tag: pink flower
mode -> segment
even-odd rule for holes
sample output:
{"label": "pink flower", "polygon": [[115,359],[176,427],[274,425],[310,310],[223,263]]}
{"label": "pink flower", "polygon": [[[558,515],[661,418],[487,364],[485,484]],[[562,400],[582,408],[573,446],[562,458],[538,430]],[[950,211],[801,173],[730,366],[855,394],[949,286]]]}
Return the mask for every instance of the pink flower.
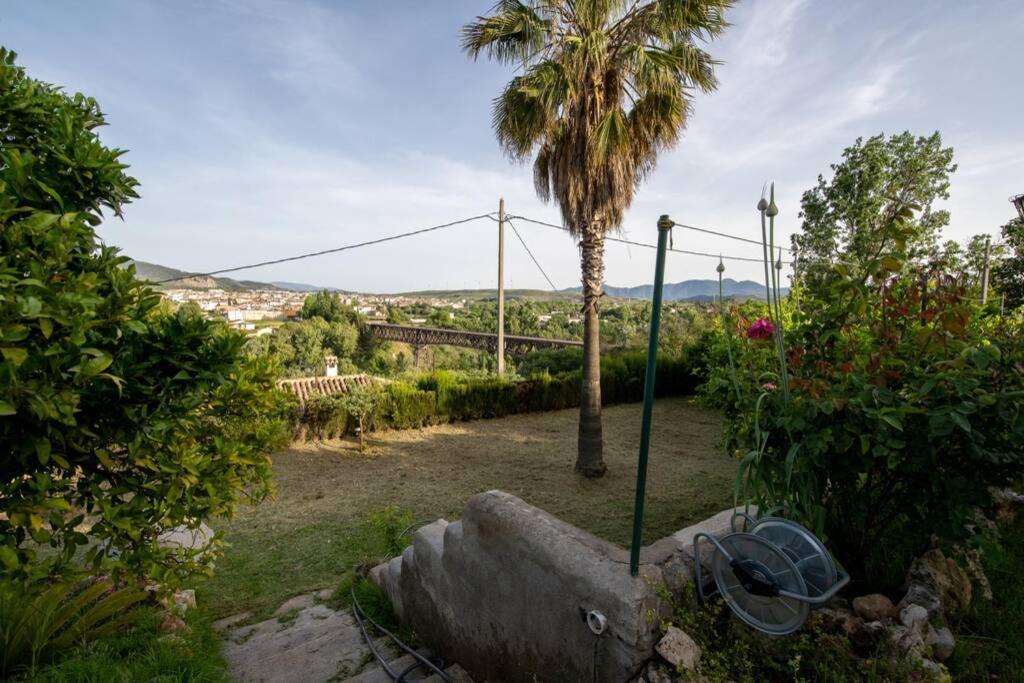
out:
{"label": "pink flower", "polygon": [[755,339],[768,339],[772,337],[774,333],[774,325],[768,318],[760,318],[751,325],[747,333],[748,338]]}
{"label": "pink flower", "polygon": [[774,391],[777,387],[776,383],[768,382],[763,384],[762,385],[762,389],[765,391]]}

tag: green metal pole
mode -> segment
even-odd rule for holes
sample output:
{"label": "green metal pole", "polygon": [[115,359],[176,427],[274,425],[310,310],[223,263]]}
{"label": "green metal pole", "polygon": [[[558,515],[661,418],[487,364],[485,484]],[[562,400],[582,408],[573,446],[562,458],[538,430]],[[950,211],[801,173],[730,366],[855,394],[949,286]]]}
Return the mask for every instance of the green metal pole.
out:
{"label": "green metal pole", "polygon": [[658,221],[658,240],[655,279],[652,305],[650,331],[645,379],[641,434],[638,462],[631,548],[630,553],[630,575],[638,576],[640,549],[641,549],[646,482],[654,393],[665,263],[668,235],[674,224],[668,215],[662,215]]}

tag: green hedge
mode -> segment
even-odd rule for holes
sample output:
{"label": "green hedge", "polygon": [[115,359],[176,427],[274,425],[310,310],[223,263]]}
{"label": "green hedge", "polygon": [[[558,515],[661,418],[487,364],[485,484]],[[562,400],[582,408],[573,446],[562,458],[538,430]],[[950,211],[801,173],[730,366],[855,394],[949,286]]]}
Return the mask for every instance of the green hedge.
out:
{"label": "green hedge", "polygon": [[[513,414],[574,408],[580,404],[581,372],[577,370],[553,375],[542,373],[523,379],[491,377],[472,377],[449,371],[438,371],[417,380],[415,384],[392,382],[381,388],[385,396],[380,409],[363,424],[366,429],[375,430],[417,428],[434,424],[501,417]],[[642,400],[647,354],[636,352],[602,358],[602,398],[605,405]],[[295,436],[309,440],[340,437],[354,427],[340,399],[329,396],[316,396],[309,400],[300,415]],[[700,381],[694,374],[688,357],[680,358],[660,358],[657,365],[656,397],[692,394]]]}

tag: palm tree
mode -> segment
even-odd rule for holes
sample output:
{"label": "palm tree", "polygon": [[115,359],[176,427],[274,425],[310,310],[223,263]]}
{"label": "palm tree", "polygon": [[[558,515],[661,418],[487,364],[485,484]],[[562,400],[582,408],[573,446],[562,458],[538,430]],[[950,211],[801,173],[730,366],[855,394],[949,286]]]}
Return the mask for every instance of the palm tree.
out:
{"label": "palm tree", "polygon": [[594,478],[604,474],[600,379],[599,299],[602,295],[605,236],[618,228],[640,182],[653,170],[658,153],[675,145],[690,115],[694,91],[711,92],[717,87],[713,58],[700,46],[720,34],[727,25],[724,14],[734,0],[500,0],[489,16],[480,17],[463,28],[463,49],[475,60],[481,53],[496,61],[519,66],[523,73],[513,78],[493,103],[493,125],[500,145],[513,160],[524,162],[533,157],[536,193],[545,201],[556,198],[564,225],[577,241],[581,255],[584,326],[583,380],[576,471]]}

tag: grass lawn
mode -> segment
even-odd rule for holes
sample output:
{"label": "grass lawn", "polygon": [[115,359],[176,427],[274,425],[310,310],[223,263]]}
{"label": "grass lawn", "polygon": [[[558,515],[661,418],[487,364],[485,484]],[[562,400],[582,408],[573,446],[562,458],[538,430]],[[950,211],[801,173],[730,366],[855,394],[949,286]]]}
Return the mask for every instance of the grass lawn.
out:
{"label": "grass lawn", "polygon": [[[274,457],[274,473],[278,490],[276,498],[256,508],[245,508],[231,521],[212,522],[230,544],[214,578],[199,586],[199,602],[214,618],[249,610],[257,616],[266,614],[290,596],[336,585],[353,566],[383,556],[382,538],[367,522],[368,513],[393,505],[412,513],[415,519],[458,518],[468,497],[493,488],[505,490],[571,523],[625,547],[630,536],[641,404],[606,407],[604,433],[608,474],[600,480],[585,480],[574,474],[578,411],[572,410],[519,415],[506,418],[368,435],[368,450],[361,454],[353,441],[299,446]],[[662,399],[655,404],[645,529],[646,544],[731,505],[736,463],[720,449],[721,419],[716,412],[692,405],[688,399]]]}

